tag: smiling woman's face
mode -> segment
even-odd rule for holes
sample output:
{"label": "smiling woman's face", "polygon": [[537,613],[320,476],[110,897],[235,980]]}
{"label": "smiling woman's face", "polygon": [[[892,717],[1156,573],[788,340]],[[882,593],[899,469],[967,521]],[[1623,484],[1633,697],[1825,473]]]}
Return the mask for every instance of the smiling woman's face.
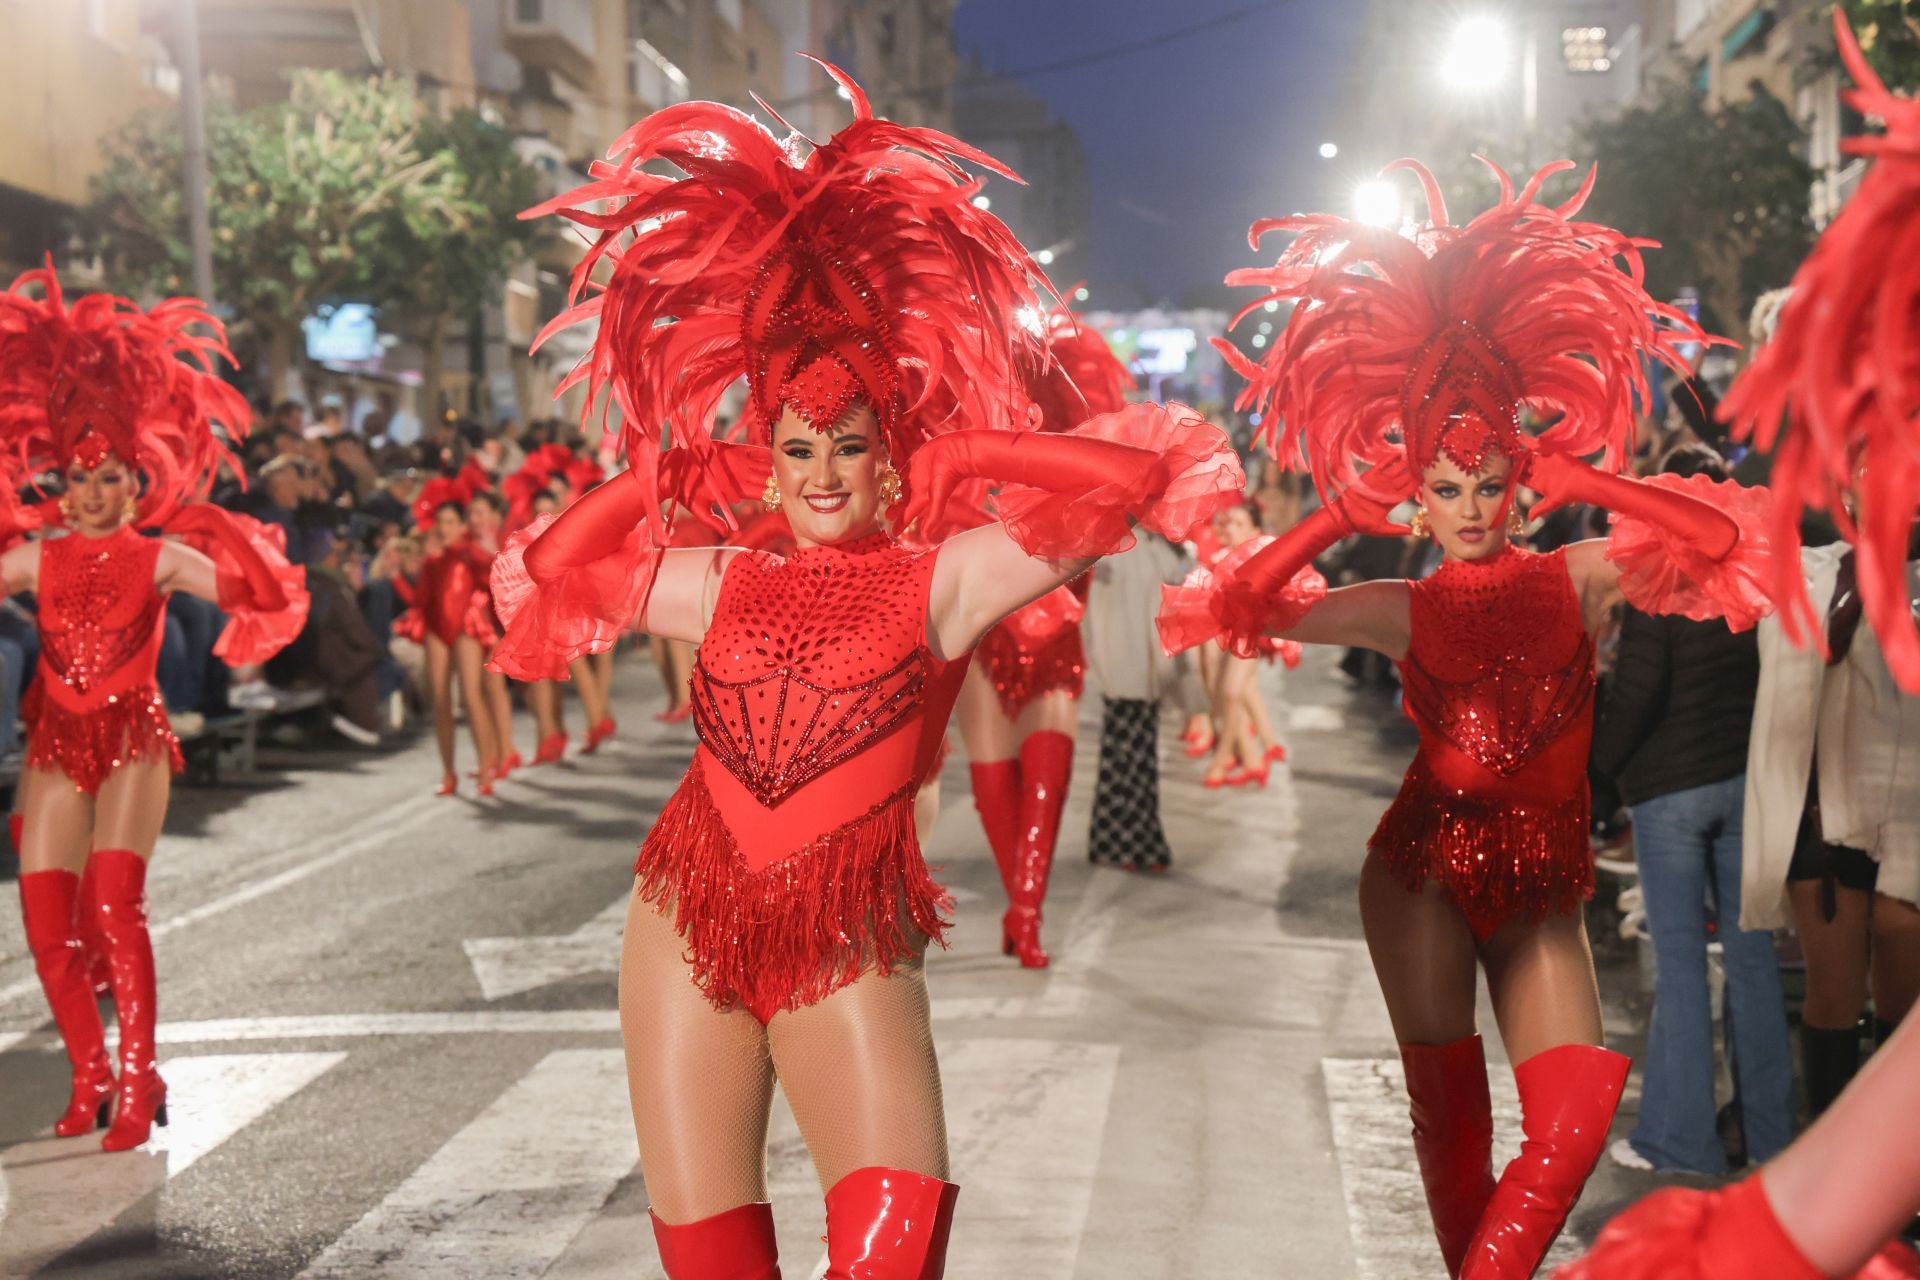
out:
{"label": "smiling woman's face", "polygon": [[1505,523],[1512,468],[1511,460],[1500,454],[1489,454],[1480,469],[1469,474],[1442,453],[1423,473],[1418,497],[1425,508],[1430,531],[1446,555],[1459,560],[1476,560],[1497,553],[1508,541]]}
{"label": "smiling woman's face", "polygon": [[834,544],[862,536],[875,529],[881,514],[880,487],[887,460],[874,413],[864,405],[855,405],[829,432],[819,432],[790,408],[784,409],[772,432],[773,477],[795,539],[803,545]]}

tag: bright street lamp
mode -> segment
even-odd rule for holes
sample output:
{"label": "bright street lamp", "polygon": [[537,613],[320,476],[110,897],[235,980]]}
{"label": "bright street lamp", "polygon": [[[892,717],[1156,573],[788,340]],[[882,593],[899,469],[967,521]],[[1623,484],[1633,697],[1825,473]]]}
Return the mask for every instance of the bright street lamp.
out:
{"label": "bright street lamp", "polygon": [[1471,91],[1486,90],[1502,82],[1510,71],[1510,34],[1501,20],[1488,14],[1465,17],[1457,23],[1442,57],[1440,69],[1443,79],[1454,88]]}
{"label": "bright street lamp", "polygon": [[1354,191],[1354,215],[1357,221],[1367,225],[1381,227],[1396,227],[1402,221],[1402,204],[1399,192],[1392,182],[1382,179],[1372,179],[1359,184]]}
{"label": "bright street lamp", "polygon": [[1336,142],[1327,141],[1320,144],[1318,153],[1322,159],[1334,159],[1339,153],[1339,148]]}
{"label": "bright street lamp", "polygon": [[1043,248],[1036,253],[1035,257],[1038,263],[1042,265],[1049,265],[1053,263],[1056,255],[1052,249],[1048,248]]}

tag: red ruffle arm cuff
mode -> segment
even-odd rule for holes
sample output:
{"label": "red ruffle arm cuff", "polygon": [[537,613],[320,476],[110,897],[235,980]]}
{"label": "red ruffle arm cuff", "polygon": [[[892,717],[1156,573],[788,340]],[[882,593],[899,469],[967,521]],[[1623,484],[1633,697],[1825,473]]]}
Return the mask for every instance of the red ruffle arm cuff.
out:
{"label": "red ruffle arm cuff", "polygon": [[1096,476],[1063,474],[1060,484],[1010,483],[1000,488],[996,506],[1009,535],[1030,555],[1051,559],[1086,559],[1124,551],[1133,545],[1135,523],[1178,543],[1218,511],[1243,499],[1245,475],[1225,433],[1183,405],[1142,403],[1088,420],[1070,431],[1037,436],[1021,444],[1064,446],[1077,440],[1122,446],[1136,452],[1102,457]]}
{"label": "red ruffle arm cuff", "polygon": [[294,639],[306,624],[310,602],[304,570],[286,560],[284,529],[208,504],[192,504],[174,515],[163,531],[208,556],[215,565],[219,607],[229,618],[212,651],[231,667],[265,662]]}
{"label": "red ruffle arm cuff", "polygon": [[1228,590],[1241,568],[1277,540],[1265,535],[1250,539],[1225,553],[1213,565],[1194,568],[1179,585],[1163,586],[1161,608],[1156,620],[1163,647],[1171,655],[1216,638],[1237,657],[1279,657],[1291,667],[1299,664],[1302,645],[1266,634],[1270,630],[1283,630],[1297,623],[1327,592],[1327,582],[1310,564],[1301,568],[1276,591],[1255,589],[1250,583]]}
{"label": "red ruffle arm cuff", "polygon": [[1740,534],[1731,551],[1718,560],[1703,552],[1692,531],[1634,512],[1615,509],[1605,554],[1620,570],[1620,588],[1628,602],[1647,613],[1678,615],[1697,620],[1723,618],[1734,631],[1746,631],[1776,608],[1770,589],[1773,575],[1772,546],[1768,533],[1769,491],[1702,476],[1655,475],[1639,483],[1706,503],[1738,524]]}
{"label": "red ruffle arm cuff", "polygon": [[529,548],[556,520],[550,514],[510,536],[492,565],[491,586],[493,609],[505,627],[488,663],[492,669],[522,681],[567,679],[569,662],[585,654],[606,651],[635,621],[651,589],[662,555],[645,523],[633,527],[612,551],[587,561],[551,569],[545,580],[536,580],[527,564]]}

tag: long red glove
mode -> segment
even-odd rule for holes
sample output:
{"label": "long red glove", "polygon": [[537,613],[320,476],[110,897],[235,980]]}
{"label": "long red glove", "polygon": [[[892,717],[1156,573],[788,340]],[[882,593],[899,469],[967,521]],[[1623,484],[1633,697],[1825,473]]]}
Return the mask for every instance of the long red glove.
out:
{"label": "long red glove", "polygon": [[626,538],[648,517],[648,500],[638,476],[628,468],[596,487],[560,514],[528,547],[524,559],[528,575],[538,584],[551,583],[569,570],[582,567],[620,550]]}
{"label": "long red glove", "polygon": [[1564,454],[1537,452],[1528,459],[1520,482],[1542,494],[1545,500],[1532,510],[1536,516],[1569,503],[1584,503],[1665,527],[1685,540],[1709,561],[1726,559],[1741,539],[1740,524],[1711,504],[1625,476],[1605,472]]}
{"label": "long red glove", "polygon": [[213,544],[208,550],[216,565],[220,608],[229,611],[243,609],[272,614],[288,608],[289,600],[270,564],[263,558],[234,515],[208,503],[195,503],[180,510],[166,523],[165,532],[191,543],[202,541]]}
{"label": "long red glove", "polygon": [[1022,431],[967,429],[933,437],[915,453],[911,466],[911,492],[902,520],[902,527],[934,524],[951,503],[955,492],[966,481],[980,479],[1059,492],[1085,491],[1116,483],[1129,487],[1158,488],[1170,465],[1167,457],[1154,451],[1092,437]]}

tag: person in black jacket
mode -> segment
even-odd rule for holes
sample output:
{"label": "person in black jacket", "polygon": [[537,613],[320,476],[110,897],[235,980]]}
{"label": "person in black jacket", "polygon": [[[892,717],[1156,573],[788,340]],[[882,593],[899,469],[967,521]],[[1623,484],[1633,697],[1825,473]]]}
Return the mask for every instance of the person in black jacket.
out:
{"label": "person in black jacket", "polygon": [[[1615,779],[1631,812],[1636,853],[1655,958],[1655,992],[1638,1124],[1613,1150],[1616,1160],[1629,1166],[1721,1174],[1729,1167],[1716,1125],[1714,1048],[1707,975],[1709,906],[1723,946],[1730,1045],[1747,1151],[1756,1162],[1772,1158],[1793,1137],[1791,1052],[1778,966],[1770,934],[1738,929],[1746,758],[1760,665],[1754,633],[1733,634],[1723,622],[1650,615],[1628,608],[1623,624],[1616,663],[1597,723],[1592,759],[1597,768]],[[1726,478],[1725,463],[1705,445],[1684,445],[1668,456],[1663,471]]]}

